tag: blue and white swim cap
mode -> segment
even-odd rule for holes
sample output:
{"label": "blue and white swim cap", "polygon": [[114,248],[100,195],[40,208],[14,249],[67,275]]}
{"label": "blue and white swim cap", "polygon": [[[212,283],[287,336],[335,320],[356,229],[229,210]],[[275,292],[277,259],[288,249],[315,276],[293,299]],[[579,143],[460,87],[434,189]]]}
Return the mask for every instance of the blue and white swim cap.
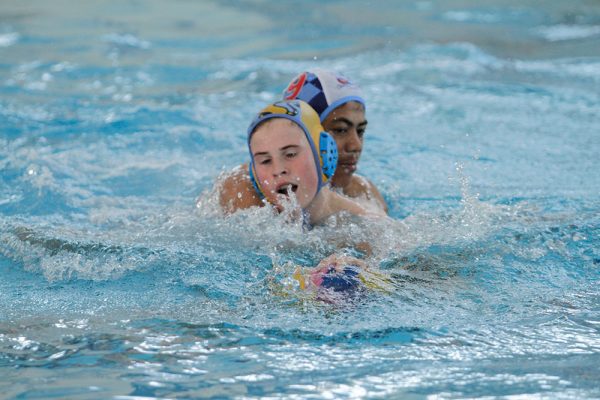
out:
{"label": "blue and white swim cap", "polygon": [[290,82],[283,94],[283,100],[299,99],[307,102],[319,115],[322,123],[332,110],[350,101],[355,101],[361,104],[365,107],[365,102],[361,94],[360,88],[352,83],[349,79],[338,73],[321,69],[312,69],[314,70],[302,72]]}
{"label": "blue and white swim cap", "polygon": [[269,119],[278,118],[282,118],[290,120],[297,124],[303,131],[311,147],[315,162],[319,183],[317,191],[328,182],[333,175],[337,166],[338,154],[336,142],[329,133],[325,132],[319,120],[319,116],[311,106],[305,102],[300,100],[291,100],[287,101],[280,101],[270,105],[261,110],[250,125],[248,129],[247,141],[251,160],[249,170],[252,183],[254,187],[261,196],[264,197],[264,193],[257,179],[252,151],[250,146],[250,142],[252,135],[260,124]]}

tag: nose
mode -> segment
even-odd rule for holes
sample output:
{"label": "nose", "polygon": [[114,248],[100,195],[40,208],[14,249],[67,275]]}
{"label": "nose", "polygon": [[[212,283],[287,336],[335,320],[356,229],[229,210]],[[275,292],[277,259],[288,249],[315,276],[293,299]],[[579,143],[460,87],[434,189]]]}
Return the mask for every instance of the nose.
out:
{"label": "nose", "polygon": [[358,131],[354,128],[349,130],[347,139],[344,146],[344,151],[351,153],[361,153],[362,149],[363,142],[361,137],[359,136]]}
{"label": "nose", "polygon": [[288,171],[287,167],[284,162],[277,160],[273,160],[272,171],[272,175],[275,177],[283,175],[287,175]]}

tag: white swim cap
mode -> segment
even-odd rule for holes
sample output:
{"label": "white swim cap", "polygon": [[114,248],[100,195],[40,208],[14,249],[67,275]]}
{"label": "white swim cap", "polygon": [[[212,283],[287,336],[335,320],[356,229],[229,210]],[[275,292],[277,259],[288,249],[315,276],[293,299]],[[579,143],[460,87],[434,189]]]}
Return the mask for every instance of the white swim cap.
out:
{"label": "white swim cap", "polygon": [[291,81],[284,92],[283,97],[284,100],[298,99],[307,102],[319,115],[322,123],[329,113],[338,107],[350,101],[355,101],[361,104],[365,107],[365,102],[361,94],[360,88],[352,83],[349,79],[338,73],[321,69],[314,69],[300,74]]}

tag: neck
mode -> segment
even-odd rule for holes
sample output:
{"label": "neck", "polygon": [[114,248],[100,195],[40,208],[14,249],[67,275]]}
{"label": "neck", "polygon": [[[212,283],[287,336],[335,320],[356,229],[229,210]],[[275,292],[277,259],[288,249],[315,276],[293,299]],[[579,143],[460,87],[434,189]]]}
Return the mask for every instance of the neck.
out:
{"label": "neck", "polygon": [[352,175],[346,175],[342,176],[334,176],[331,181],[331,185],[336,188],[342,189],[343,190],[350,184],[352,177]]}

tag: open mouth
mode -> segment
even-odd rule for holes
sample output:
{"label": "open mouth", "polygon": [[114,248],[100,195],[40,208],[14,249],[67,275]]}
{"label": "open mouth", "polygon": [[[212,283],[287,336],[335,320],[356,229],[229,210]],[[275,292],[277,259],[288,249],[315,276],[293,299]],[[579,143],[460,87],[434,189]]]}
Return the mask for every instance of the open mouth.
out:
{"label": "open mouth", "polygon": [[287,195],[288,195],[293,192],[294,193],[297,191],[298,187],[299,186],[294,184],[288,183],[290,184],[285,184],[279,187],[276,191],[278,194]]}

